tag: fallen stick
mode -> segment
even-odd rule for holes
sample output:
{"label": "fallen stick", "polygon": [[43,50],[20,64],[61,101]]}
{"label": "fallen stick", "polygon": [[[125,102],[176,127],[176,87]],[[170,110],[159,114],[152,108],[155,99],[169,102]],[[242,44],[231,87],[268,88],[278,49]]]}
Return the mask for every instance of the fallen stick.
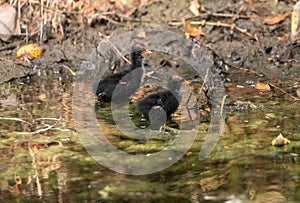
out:
{"label": "fallen stick", "polygon": [[[197,25],[206,26],[204,25],[214,26],[229,27],[233,30],[236,30],[250,37],[254,37],[246,30],[248,29],[243,29],[237,26],[235,25],[237,24],[230,24],[219,22],[221,21],[215,22],[208,22],[205,20],[201,20],[203,21],[190,21],[189,23],[192,25]],[[168,23],[169,25],[174,26],[182,25],[184,24],[180,21],[176,22],[170,22]]]}

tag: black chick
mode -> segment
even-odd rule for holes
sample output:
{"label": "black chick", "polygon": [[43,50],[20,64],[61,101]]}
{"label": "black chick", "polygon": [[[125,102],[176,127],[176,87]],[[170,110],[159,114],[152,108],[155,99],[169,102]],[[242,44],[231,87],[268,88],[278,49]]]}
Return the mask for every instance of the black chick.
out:
{"label": "black chick", "polygon": [[173,74],[169,79],[167,85],[168,90],[151,94],[137,102],[137,110],[145,116],[149,118],[151,122],[150,129],[159,129],[166,121],[168,117],[176,111],[182,99],[182,87],[184,84],[188,84],[188,82],[176,74]]}
{"label": "black chick", "polygon": [[127,101],[130,96],[139,88],[143,79],[145,71],[143,62],[144,60],[144,56],[151,54],[152,52],[148,50],[140,43],[137,43],[132,46],[131,57],[131,65],[130,69],[122,72],[111,75],[101,80],[98,85],[96,92],[98,99],[98,105],[102,102],[110,102],[114,94],[114,101],[112,102],[121,103]]}

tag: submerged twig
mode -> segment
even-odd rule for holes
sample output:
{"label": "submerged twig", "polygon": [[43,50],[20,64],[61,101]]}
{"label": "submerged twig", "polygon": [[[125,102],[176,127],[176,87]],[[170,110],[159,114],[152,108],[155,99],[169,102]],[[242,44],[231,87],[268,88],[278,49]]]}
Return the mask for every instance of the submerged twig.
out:
{"label": "submerged twig", "polygon": [[35,121],[42,120],[51,120],[58,121],[62,119],[60,118],[51,118],[41,117],[43,118],[38,118],[33,120],[33,124]]}
{"label": "submerged twig", "polygon": [[198,101],[202,92],[205,92],[204,86],[207,81],[209,69],[207,69],[205,77],[203,82],[200,88],[201,92],[200,92],[198,97],[197,100]]}
{"label": "submerged twig", "polygon": [[223,116],[223,112],[224,108],[227,95],[224,95],[222,101],[220,111],[220,118],[224,117]]}
{"label": "submerged twig", "polygon": [[47,131],[53,128],[62,120],[62,117],[58,118],[60,119],[56,119],[57,121],[52,125],[50,125],[46,124],[47,127],[42,129],[37,130],[33,132],[18,132],[16,133],[20,135],[24,135],[31,134],[29,135],[37,134]]}
{"label": "submerged twig", "polygon": [[300,99],[290,94],[284,90],[278,87],[271,83],[268,83],[270,86],[278,90],[284,94],[286,94],[287,95],[293,99],[298,101],[299,99],[300,101]]}
{"label": "submerged twig", "polygon": [[0,120],[6,120],[17,121],[25,123],[29,125],[33,125],[31,123],[22,119],[18,118],[3,117],[0,117]]}
{"label": "submerged twig", "polygon": [[28,147],[29,153],[32,159],[32,163],[33,169],[35,173],[32,177],[36,179],[37,191],[39,197],[43,196],[42,195],[42,189],[39,177],[39,174],[37,168],[37,164],[38,160],[36,158],[36,152],[35,154],[34,150],[32,150],[30,146]]}

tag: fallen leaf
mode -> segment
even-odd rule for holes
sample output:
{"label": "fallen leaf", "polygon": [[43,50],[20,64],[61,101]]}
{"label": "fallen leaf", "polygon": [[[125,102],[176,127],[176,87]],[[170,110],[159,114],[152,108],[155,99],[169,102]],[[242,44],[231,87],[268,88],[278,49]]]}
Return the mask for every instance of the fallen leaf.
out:
{"label": "fallen leaf", "polygon": [[122,0],[115,0],[115,5],[116,9],[123,12],[125,10],[124,5]]}
{"label": "fallen leaf", "polygon": [[142,31],[138,33],[137,36],[138,38],[142,39],[146,39],[147,36],[145,31]]}
{"label": "fallen leaf", "polygon": [[115,0],[115,6],[117,9],[118,10],[124,13],[128,16],[129,16],[136,10],[139,5],[137,5],[135,1],[131,0]]}
{"label": "fallen leaf", "polygon": [[20,32],[20,29],[19,24],[17,18],[17,14],[16,9],[8,4],[5,3],[5,4],[0,5],[0,39],[2,39],[4,41],[8,41],[11,37],[12,35],[21,33]]}
{"label": "fallen leaf", "polygon": [[44,102],[47,101],[47,97],[45,93],[43,93],[38,96],[39,100]]}
{"label": "fallen leaf", "polygon": [[280,133],[276,138],[272,140],[271,145],[274,146],[282,146],[288,144],[292,143],[291,142],[290,140],[284,137],[282,137],[284,136]]}
{"label": "fallen leaf", "polygon": [[266,17],[264,20],[264,23],[268,25],[273,25],[281,22],[286,19],[289,15],[289,13],[282,13],[284,14],[280,14],[273,16]]}
{"label": "fallen leaf", "polygon": [[191,155],[193,153],[190,151],[188,151],[184,154],[187,156]]}
{"label": "fallen leaf", "polygon": [[259,83],[261,82],[255,84],[255,89],[263,91],[270,91],[271,90],[270,85],[265,83]]}
{"label": "fallen leaf", "polygon": [[290,35],[291,34],[287,33],[282,36],[278,36],[277,39],[277,40],[283,43],[287,43],[288,39],[289,41]]}
{"label": "fallen leaf", "polygon": [[205,33],[202,31],[201,27],[197,28],[192,26],[190,23],[186,23],[186,34],[187,38],[191,37],[204,36],[205,36]]}
{"label": "fallen leaf", "polygon": [[18,51],[16,53],[16,58],[23,59],[27,59],[31,60],[37,58],[42,55],[42,50],[38,44],[27,44],[29,45],[25,45],[18,49]]}
{"label": "fallen leaf", "polygon": [[199,0],[192,0],[189,7],[190,11],[196,16],[199,16],[200,14],[200,9],[201,7],[198,1]]}

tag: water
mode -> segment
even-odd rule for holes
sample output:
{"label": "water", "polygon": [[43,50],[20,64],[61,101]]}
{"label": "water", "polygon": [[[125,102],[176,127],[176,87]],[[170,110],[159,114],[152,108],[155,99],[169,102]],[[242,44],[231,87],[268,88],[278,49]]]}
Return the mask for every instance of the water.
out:
{"label": "water", "polygon": [[[248,109],[235,112],[227,113],[225,132],[211,155],[202,161],[198,160],[199,152],[204,140],[209,123],[203,121],[199,127],[197,136],[193,145],[179,161],[165,170],[144,176],[135,176],[119,174],[100,165],[87,153],[74,129],[72,117],[72,79],[66,72],[62,73],[52,70],[40,72],[38,76],[34,76],[2,84],[1,88],[0,109],[1,114],[0,127],[1,155],[0,176],[1,189],[0,201],[31,202],[99,202],[103,201],[152,202],[223,202],[227,201],[256,202],[300,202],[299,176],[300,130],[299,124],[300,112],[299,103],[288,101],[282,98],[276,99],[271,99],[265,94],[238,89],[230,92],[230,99],[242,100],[244,94],[256,105],[256,109]],[[139,141],[135,141],[121,135],[113,123],[108,108],[103,108],[97,121],[105,126],[104,130],[108,139],[120,149],[133,153],[145,153],[158,151],[167,145],[174,135],[159,136],[145,144]],[[291,144],[281,147],[270,146],[271,141],[280,133],[291,139]],[[15,118],[10,120],[4,120],[4,118]]]}

